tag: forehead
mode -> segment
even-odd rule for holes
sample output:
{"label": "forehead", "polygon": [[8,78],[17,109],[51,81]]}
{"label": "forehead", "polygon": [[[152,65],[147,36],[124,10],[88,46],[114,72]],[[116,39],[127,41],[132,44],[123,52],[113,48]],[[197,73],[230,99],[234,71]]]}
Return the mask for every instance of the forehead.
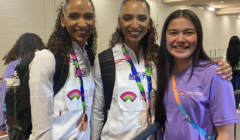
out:
{"label": "forehead", "polygon": [[168,28],[169,29],[180,29],[178,30],[182,29],[182,30],[191,28],[194,29],[195,29],[195,25],[192,23],[194,22],[192,22],[186,18],[180,17],[182,18],[178,18],[174,19],[169,23]]}
{"label": "forehead", "polygon": [[88,0],[71,0],[67,3],[64,13],[68,13],[72,12],[77,13],[82,12],[84,13],[91,12],[95,11],[93,9],[93,7],[90,1]]}
{"label": "forehead", "polygon": [[128,14],[133,15],[137,15],[142,14],[149,15],[149,12],[145,3],[140,1],[128,1],[123,7],[122,12],[121,10],[121,15]]}

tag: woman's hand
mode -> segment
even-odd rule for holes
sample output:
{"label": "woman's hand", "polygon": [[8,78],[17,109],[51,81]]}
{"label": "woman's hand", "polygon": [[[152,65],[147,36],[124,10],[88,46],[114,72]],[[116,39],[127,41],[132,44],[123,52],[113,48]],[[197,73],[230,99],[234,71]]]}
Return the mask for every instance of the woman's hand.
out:
{"label": "woman's hand", "polygon": [[4,131],[0,130],[0,136],[2,136],[7,135],[7,131],[6,130]]}
{"label": "woman's hand", "polygon": [[212,61],[221,67],[219,67],[215,70],[219,71],[216,73],[219,74],[224,75],[222,77],[223,79],[227,79],[228,81],[232,80],[232,73],[233,75],[232,70],[229,64],[228,63],[223,61],[224,60],[216,59],[218,60],[214,60]]}

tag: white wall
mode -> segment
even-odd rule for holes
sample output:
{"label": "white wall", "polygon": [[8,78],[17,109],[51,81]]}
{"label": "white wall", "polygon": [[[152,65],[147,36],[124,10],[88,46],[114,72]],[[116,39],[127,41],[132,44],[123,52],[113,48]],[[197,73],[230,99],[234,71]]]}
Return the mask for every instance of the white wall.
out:
{"label": "white wall", "polygon": [[[15,42],[20,35],[25,32],[32,32],[38,34],[44,41],[46,43],[52,31],[52,29],[55,23],[56,13],[57,8],[62,0],[0,0],[0,59],[8,52]],[[170,13],[177,9],[189,9],[194,11],[199,17],[202,23],[204,34],[204,48],[209,55],[209,50],[221,48],[227,48],[228,42],[231,36],[236,35],[240,36],[240,20],[234,17],[228,16],[215,16],[213,12],[197,9],[192,7],[184,6],[175,6],[175,7],[167,5],[161,3],[161,0],[147,0],[150,4],[151,8],[151,16],[156,26],[160,40],[161,29],[165,20]],[[108,42],[111,35],[114,31],[117,26],[117,20],[119,8],[122,0],[92,0],[95,6],[96,12],[96,26],[98,33],[98,53],[108,48]],[[2,60],[0,60],[0,78],[4,71],[5,67]]]}
{"label": "white wall", "polygon": [[3,66],[3,62],[2,59],[3,57],[10,49],[13,46],[20,35],[26,32],[30,32],[38,34],[44,40],[45,40],[44,21],[44,5],[43,0],[0,0],[0,77],[2,77],[2,75],[6,66]]}

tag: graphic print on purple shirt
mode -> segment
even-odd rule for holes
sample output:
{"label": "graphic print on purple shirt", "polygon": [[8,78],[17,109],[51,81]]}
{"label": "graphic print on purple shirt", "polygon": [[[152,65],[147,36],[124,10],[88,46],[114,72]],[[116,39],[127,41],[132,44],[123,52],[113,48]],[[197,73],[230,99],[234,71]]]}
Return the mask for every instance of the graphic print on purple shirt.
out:
{"label": "graphic print on purple shirt", "polygon": [[[233,92],[232,86],[230,82],[224,79],[221,79],[221,75],[217,75],[215,69],[219,66],[213,65],[203,68],[198,67],[194,69],[193,77],[188,82],[191,71],[191,64],[189,68],[181,72],[174,72],[176,81],[179,81],[177,88],[180,91],[185,91],[185,96],[179,96],[181,101],[182,105],[192,120],[208,133],[214,137],[217,137],[217,131],[215,126],[221,126],[225,125],[239,122],[235,107]],[[178,139],[191,140],[205,140],[205,138],[186,121],[183,115],[176,102],[172,88],[172,82],[170,77],[167,94],[165,94],[164,103],[166,111],[167,119],[165,123],[165,127],[164,140],[174,140]],[[204,64],[207,62],[200,62],[200,64]]]}

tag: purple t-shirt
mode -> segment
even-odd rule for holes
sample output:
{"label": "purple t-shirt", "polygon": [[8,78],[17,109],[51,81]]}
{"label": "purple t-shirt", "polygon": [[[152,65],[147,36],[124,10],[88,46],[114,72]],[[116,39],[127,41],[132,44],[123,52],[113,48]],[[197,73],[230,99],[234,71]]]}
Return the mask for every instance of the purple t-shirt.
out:
{"label": "purple t-shirt", "polygon": [[[217,75],[216,68],[219,66],[215,65],[210,65],[212,66],[202,68],[198,67],[194,69],[194,72],[189,82],[188,80],[191,73],[191,66],[187,69],[183,71],[179,72],[175,72],[175,77],[177,85],[177,89],[180,100],[183,107],[193,121],[196,123],[209,134],[217,139],[217,132],[216,127],[240,122],[235,108],[235,102],[233,90],[231,82],[221,78],[222,75]],[[184,116],[176,102],[173,91],[172,86],[172,81],[170,77],[167,94],[165,94],[164,103],[165,106],[167,119],[165,123],[165,127],[164,140],[206,140],[206,138],[199,133],[189,122],[185,120]],[[200,62],[200,64],[206,64],[206,62]]]}
{"label": "purple t-shirt", "polygon": [[0,101],[0,130],[6,130],[4,116],[3,112],[4,102],[5,97],[6,93],[6,85],[5,78],[11,78],[12,74],[13,74],[14,70],[17,65],[21,60],[20,58],[16,60],[9,63],[9,64],[5,70],[3,75],[1,84],[0,85],[1,100]]}

